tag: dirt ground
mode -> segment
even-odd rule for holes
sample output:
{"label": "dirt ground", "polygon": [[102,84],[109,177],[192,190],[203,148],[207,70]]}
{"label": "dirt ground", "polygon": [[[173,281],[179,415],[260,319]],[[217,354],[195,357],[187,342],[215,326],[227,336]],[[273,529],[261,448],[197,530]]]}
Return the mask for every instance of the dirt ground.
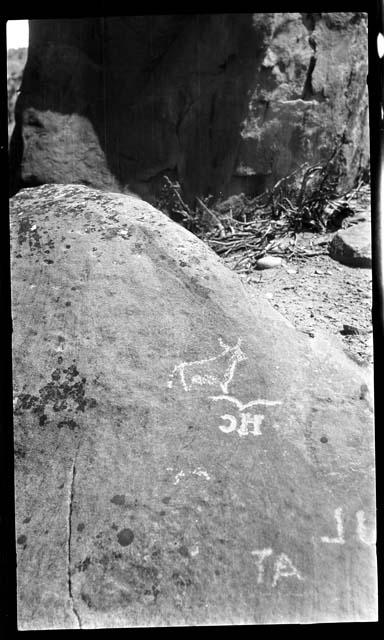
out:
{"label": "dirt ground", "polygon": [[[244,274],[240,274],[251,298],[262,296],[279,312],[299,330],[312,335],[319,331],[336,336],[344,350],[361,364],[367,366],[373,364],[373,336],[371,311],[372,303],[372,269],[345,266],[332,259],[328,254],[328,245],[335,233],[301,233],[297,237],[298,254],[289,260],[283,260],[282,265],[274,269],[257,270]],[[355,213],[353,217],[346,219],[343,226],[348,226],[361,219],[370,219],[370,202],[369,187],[364,187],[352,202]],[[300,248],[304,248],[320,255],[300,257]],[[230,256],[224,260],[228,266],[233,267],[234,258]]]}

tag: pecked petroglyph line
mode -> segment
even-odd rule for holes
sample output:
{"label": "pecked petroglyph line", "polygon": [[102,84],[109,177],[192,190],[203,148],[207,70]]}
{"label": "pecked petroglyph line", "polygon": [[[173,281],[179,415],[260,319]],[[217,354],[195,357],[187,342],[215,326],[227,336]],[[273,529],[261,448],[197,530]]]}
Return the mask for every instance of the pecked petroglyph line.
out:
{"label": "pecked petroglyph line", "polygon": [[232,403],[236,405],[240,412],[253,406],[259,405],[270,406],[280,405],[283,403],[280,401],[273,401],[261,399],[254,400],[247,403],[243,403],[236,398],[232,396],[226,395],[221,395],[217,396],[209,396],[209,398],[215,401],[222,400],[227,400]]}
{"label": "pecked petroglyph line", "polygon": [[223,350],[219,355],[205,359],[189,362],[183,362],[175,366],[169,377],[167,384],[168,388],[172,388],[177,374],[179,374],[181,383],[185,391],[190,391],[194,385],[202,386],[206,385],[213,386],[218,386],[224,394],[227,394],[229,385],[232,381],[238,363],[248,359],[241,349],[241,337],[233,347],[226,345],[220,337],[219,343]]}

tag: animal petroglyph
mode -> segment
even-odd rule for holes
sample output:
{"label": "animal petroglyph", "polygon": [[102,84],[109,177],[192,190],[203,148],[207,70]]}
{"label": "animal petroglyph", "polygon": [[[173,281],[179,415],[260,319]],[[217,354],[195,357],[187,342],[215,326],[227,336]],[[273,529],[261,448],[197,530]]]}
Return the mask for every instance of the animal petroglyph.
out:
{"label": "animal petroglyph", "polygon": [[248,359],[241,348],[241,338],[238,339],[237,343],[233,346],[226,345],[219,337],[219,343],[223,350],[219,355],[209,358],[197,361],[189,362],[183,362],[175,366],[170,375],[167,386],[172,389],[175,377],[179,373],[181,383],[185,391],[190,391],[194,385],[203,386],[203,385],[214,386],[218,386],[221,390],[223,394],[228,394],[228,388],[233,378],[238,363]]}

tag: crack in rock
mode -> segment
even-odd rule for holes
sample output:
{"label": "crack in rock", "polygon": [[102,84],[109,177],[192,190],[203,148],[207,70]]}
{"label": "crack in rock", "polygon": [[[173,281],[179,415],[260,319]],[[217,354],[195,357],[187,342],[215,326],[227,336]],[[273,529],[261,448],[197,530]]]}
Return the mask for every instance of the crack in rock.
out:
{"label": "crack in rock", "polygon": [[74,490],[74,486],[76,474],[76,455],[72,465],[71,475],[71,479],[69,496],[68,515],[68,526],[67,537],[68,541],[67,566],[67,574],[68,590],[69,598],[71,605],[73,613],[77,619],[79,628],[82,628],[81,624],[81,620],[78,612],[75,605],[72,592],[71,560],[71,550],[72,528],[72,514],[73,508]]}

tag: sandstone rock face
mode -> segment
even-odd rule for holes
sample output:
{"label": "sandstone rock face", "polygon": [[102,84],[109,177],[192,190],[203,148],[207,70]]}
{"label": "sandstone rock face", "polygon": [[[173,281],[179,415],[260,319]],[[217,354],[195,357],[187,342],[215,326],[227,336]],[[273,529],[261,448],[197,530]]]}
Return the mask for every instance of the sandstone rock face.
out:
{"label": "sandstone rock face", "polygon": [[20,191],[11,201],[14,415],[19,629],[29,629],[341,621],[376,620],[376,577],[373,433],[368,384],[361,369],[335,348],[298,333],[265,302],[250,304],[239,279],[202,242],[143,201],[125,195],[101,193],[83,186],[44,186]]}
{"label": "sandstone rock face", "polygon": [[367,221],[339,231],[333,237],[329,250],[331,257],[340,262],[349,266],[362,267],[370,268],[372,266],[371,247],[371,223]]}
{"label": "sandstone rock face", "polygon": [[112,191],[132,190],[149,199],[157,193],[164,174],[180,180],[187,198],[210,193],[218,197],[241,192],[254,195],[304,162],[324,161],[340,143],[340,184],[344,187],[352,186],[358,175],[368,166],[367,43],[367,19],[365,13],[323,14],[277,13],[273,14],[233,14],[124,17],[81,20],[30,21],[30,45],[21,94],[17,104],[16,123],[11,152],[12,193],[20,187],[52,182],[81,183]]}
{"label": "sandstone rock face", "polygon": [[368,110],[366,78],[367,74],[367,23],[364,14],[348,13],[326,13],[320,14],[276,13],[273,17],[272,35],[265,55],[258,70],[256,82],[242,130],[238,161],[235,173],[238,177],[240,191],[248,183],[252,192],[254,182],[265,176],[267,186],[289,173],[304,161],[312,163],[325,160],[340,143],[341,153],[339,161],[340,184],[350,188],[360,171],[368,166],[369,157]]}

